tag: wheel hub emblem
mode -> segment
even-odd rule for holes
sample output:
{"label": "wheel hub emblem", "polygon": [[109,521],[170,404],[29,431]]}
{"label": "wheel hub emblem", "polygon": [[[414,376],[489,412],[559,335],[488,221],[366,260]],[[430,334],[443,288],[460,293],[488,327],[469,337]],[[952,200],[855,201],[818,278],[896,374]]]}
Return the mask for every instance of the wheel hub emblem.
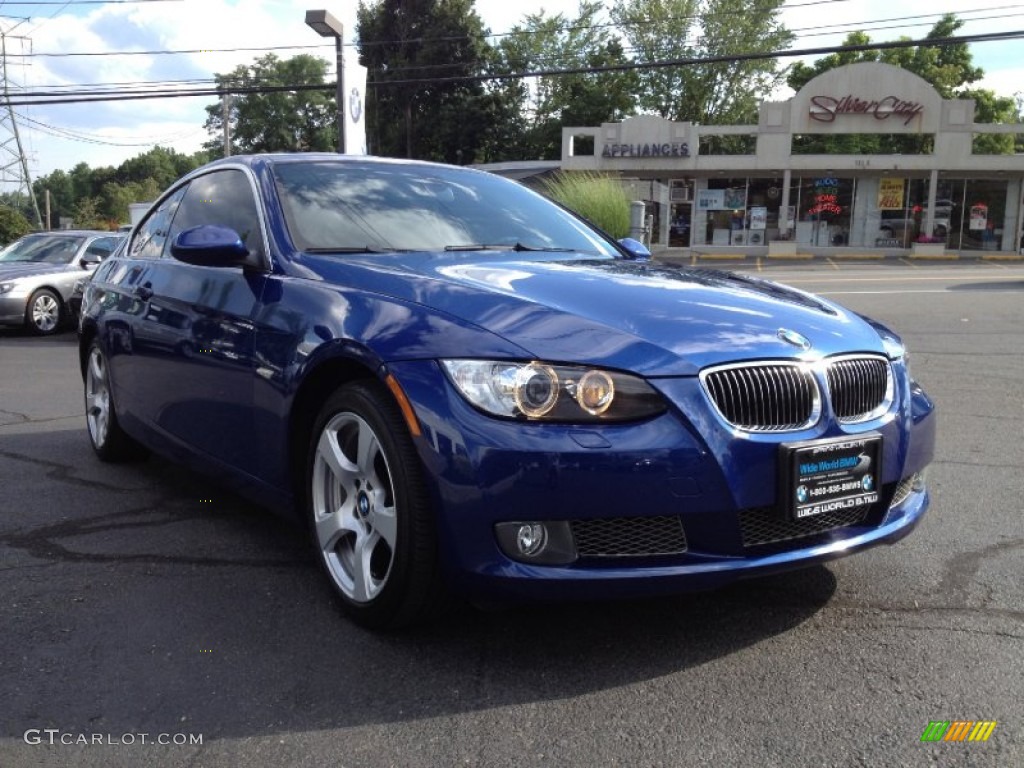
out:
{"label": "wheel hub emblem", "polygon": [[809,350],[812,346],[809,340],[799,332],[784,328],[780,328],[777,333],[779,339],[799,348],[804,351]]}
{"label": "wheel hub emblem", "polygon": [[357,502],[357,506],[360,516],[365,517],[369,514],[370,508],[370,503],[367,496],[361,493]]}

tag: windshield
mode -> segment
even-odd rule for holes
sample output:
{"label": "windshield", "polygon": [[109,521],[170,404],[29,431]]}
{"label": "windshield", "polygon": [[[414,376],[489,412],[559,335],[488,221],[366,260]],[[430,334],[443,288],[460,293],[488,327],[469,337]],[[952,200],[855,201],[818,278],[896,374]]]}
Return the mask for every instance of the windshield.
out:
{"label": "windshield", "polygon": [[618,254],[596,231],[543,197],[514,182],[490,174],[454,168],[417,165],[347,162],[312,161],[279,163],[274,166],[276,184],[291,237],[299,250],[328,252],[459,251],[504,249],[569,251],[611,257]]}
{"label": "windshield", "polygon": [[9,245],[0,252],[0,263],[23,262],[29,262],[59,265],[69,264],[79,249],[85,238],[78,237],[37,235],[25,237]]}

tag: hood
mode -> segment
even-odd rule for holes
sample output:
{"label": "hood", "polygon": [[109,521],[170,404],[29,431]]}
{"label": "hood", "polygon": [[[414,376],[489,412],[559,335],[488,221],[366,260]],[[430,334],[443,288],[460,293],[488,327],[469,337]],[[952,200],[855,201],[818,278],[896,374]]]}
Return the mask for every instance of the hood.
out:
{"label": "hood", "polygon": [[[754,359],[816,359],[843,352],[884,352],[879,334],[861,317],[819,297],[767,281],[716,270],[692,269],[612,259],[530,258],[531,254],[476,254],[470,264],[465,253],[436,255],[415,253],[381,257],[302,257],[301,262],[325,279],[433,307],[481,327],[529,351],[535,358],[555,362],[577,362],[633,371],[647,376],[694,375],[707,365]],[[806,351],[782,338],[784,329],[802,335],[812,345]]]}

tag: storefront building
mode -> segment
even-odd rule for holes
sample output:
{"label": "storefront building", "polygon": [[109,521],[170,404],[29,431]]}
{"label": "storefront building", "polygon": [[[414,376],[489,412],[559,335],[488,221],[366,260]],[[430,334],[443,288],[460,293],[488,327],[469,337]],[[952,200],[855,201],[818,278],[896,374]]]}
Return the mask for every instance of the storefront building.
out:
{"label": "storefront building", "polygon": [[650,238],[655,249],[682,248],[699,253],[838,253],[861,252],[889,253],[989,251],[993,254],[1020,254],[1024,198],[1024,154],[980,154],[995,140],[1011,141],[1024,131],[1024,125],[975,124],[973,100],[943,100],[930,84],[910,72],[888,64],[863,62],[838,68],[819,75],[788,101],[763,103],[756,126],[706,126],[645,115],[593,128],[563,128],[562,169],[618,173],[647,204],[654,223]]}

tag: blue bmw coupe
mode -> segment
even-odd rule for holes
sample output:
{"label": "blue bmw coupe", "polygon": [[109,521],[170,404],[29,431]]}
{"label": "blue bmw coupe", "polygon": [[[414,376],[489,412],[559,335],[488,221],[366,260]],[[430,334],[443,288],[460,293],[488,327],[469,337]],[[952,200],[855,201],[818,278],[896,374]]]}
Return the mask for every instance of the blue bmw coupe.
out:
{"label": "blue bmw coupe", "polygon": [[479,171],[431,164],[333,155],[293,154],[227,158],[192,172],[170,188],[86,286],[79,332],[89,439],[101,460],[130,460],[153,450],[221,479],[262,504],[297,513],[308,526],[317,557],[348,616],[369,627],[394,627],[427,619],[451,592],[481,599],[563,599],[637,596],[713,587],[742,578],[815,564],[905,536],[921,519],[930,501],[923,478],[936,439],[933,404],[909,374],[907,353],[897,334],[822,298],[778,284],[725,272],[657,265],[635,242],[618,243],[559,206],[516,183]]}

